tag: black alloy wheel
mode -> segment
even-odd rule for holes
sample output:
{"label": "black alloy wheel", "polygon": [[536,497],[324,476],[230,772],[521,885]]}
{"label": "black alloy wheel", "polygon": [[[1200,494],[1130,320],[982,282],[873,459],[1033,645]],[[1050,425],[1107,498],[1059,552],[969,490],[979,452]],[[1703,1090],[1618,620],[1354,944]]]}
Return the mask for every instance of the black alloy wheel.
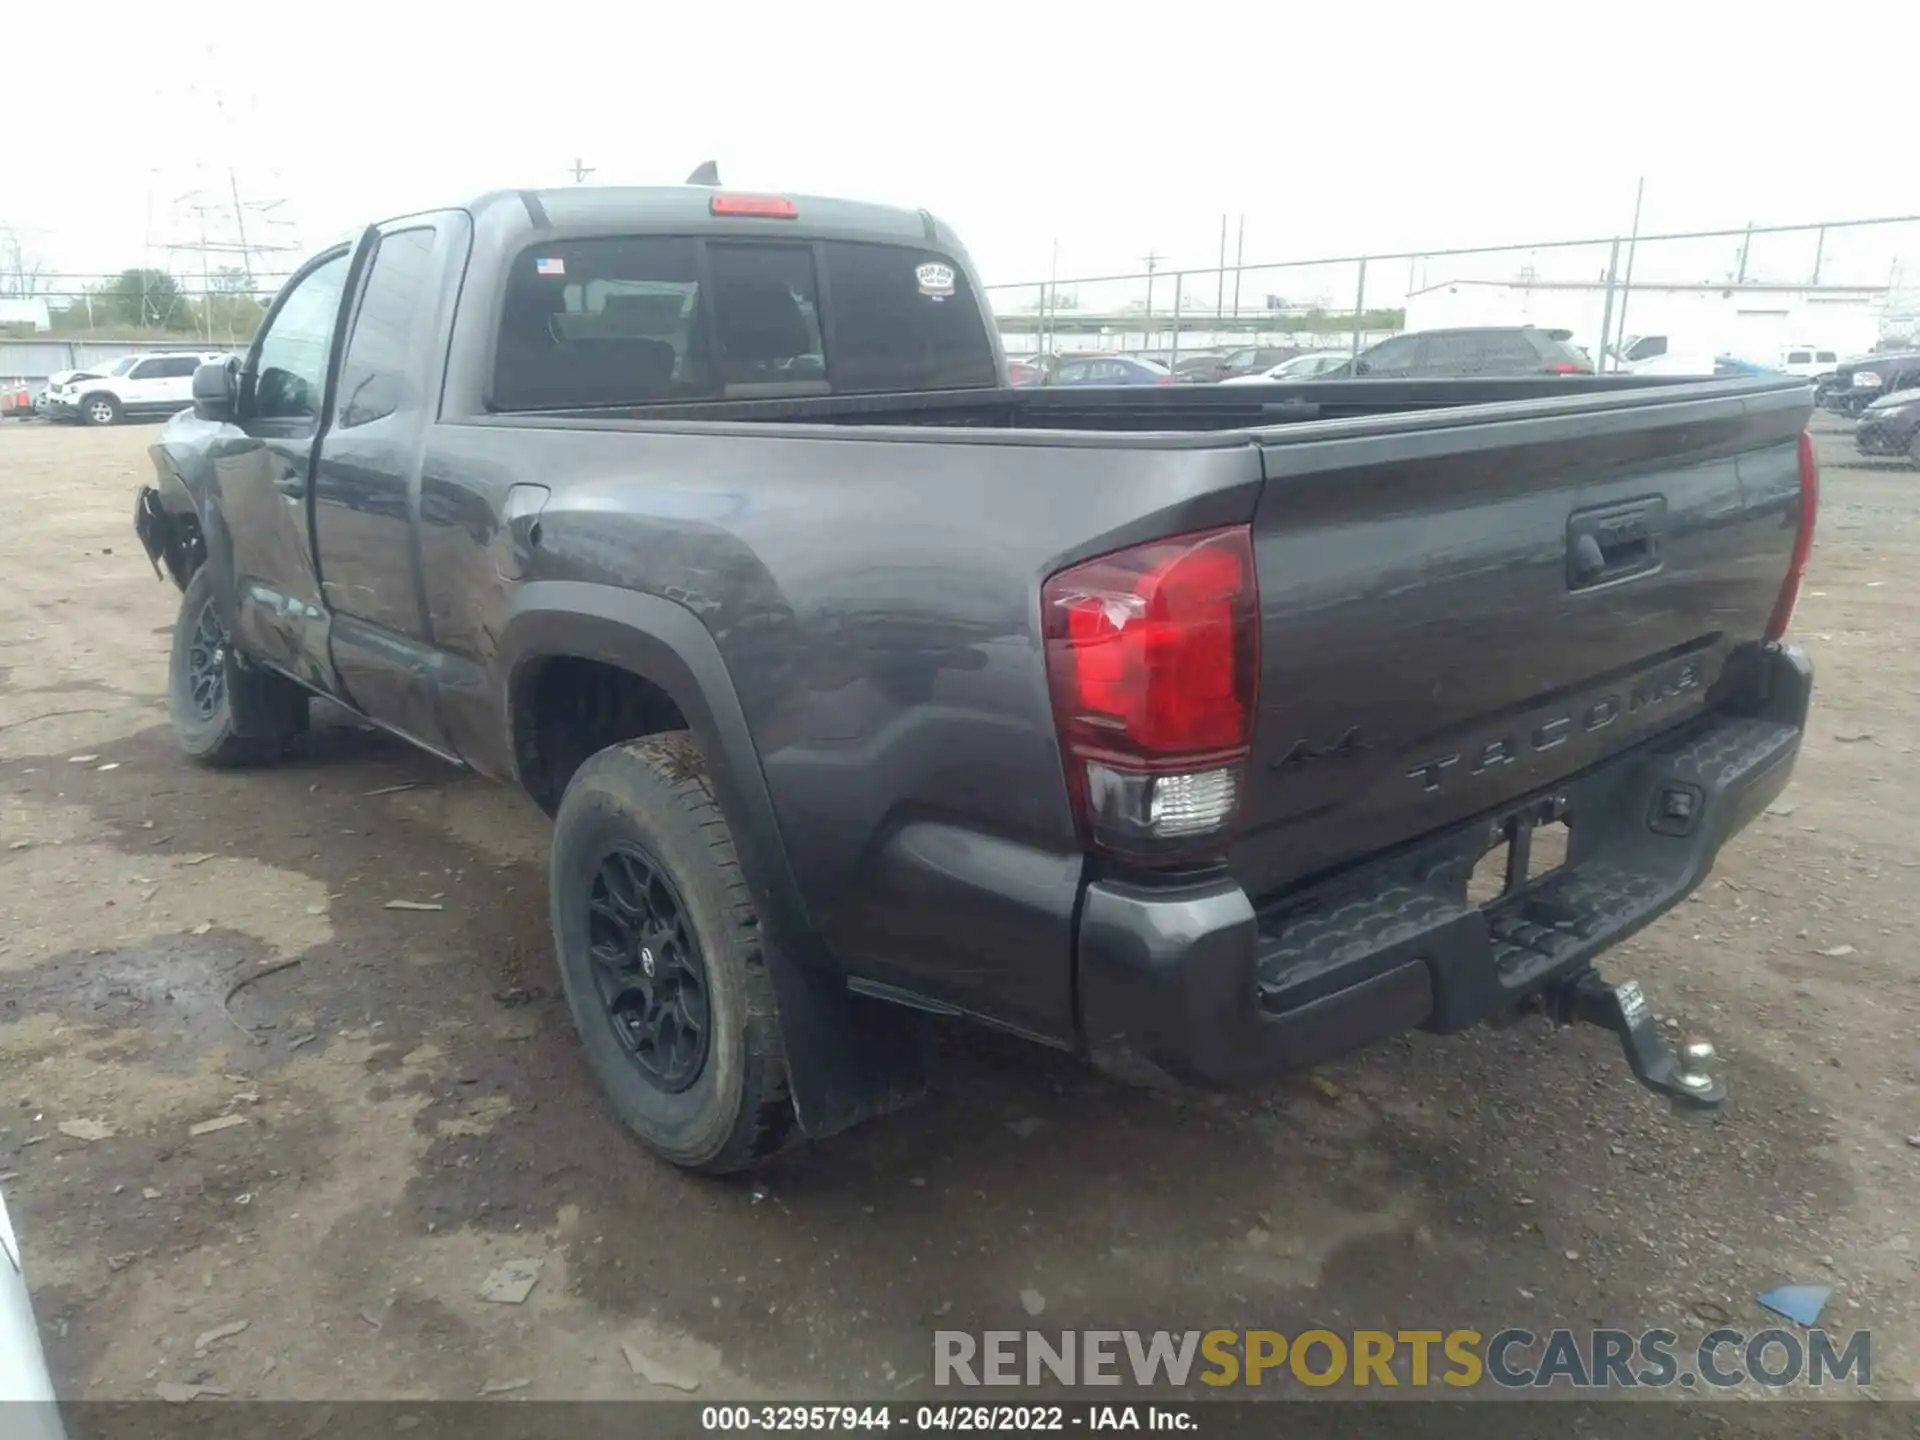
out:
{"label": "black alloy wheel", "polygon": [[705,964],[682,898],[665,869],[636,844],[622,840],[604,854],[590,876],[585,897],[595,986],[623,1052],[645,1079],[666,1094],[682,1093],[698,1079],[707,1061],[710,1033],[709,986]]}
{"label": "black alloy wheel", "polygon": [[188,690],[194,713],[203,721],[214,720],[225,697],[228,641],[210,595],[201,611],[190,642],[187,663]]}

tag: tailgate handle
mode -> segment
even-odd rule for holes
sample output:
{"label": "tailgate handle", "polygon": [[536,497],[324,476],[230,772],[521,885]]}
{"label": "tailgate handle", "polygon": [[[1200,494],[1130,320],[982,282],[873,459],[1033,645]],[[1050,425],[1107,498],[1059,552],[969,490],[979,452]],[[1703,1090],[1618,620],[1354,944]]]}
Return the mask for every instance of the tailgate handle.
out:
{"label": "tailgate handle", "polygon": [[1567,580],[1570,591],[1589,588],[1657,571],[1661,564],[1661,539],[1666,520],[1665,497],[1652,497],[1574,513],[1568,523]]}

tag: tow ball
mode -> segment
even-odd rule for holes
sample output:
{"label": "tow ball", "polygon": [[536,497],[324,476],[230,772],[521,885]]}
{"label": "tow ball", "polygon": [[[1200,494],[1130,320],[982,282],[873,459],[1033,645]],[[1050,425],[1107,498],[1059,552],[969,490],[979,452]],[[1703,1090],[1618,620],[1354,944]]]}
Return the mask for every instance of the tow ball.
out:
{"label": "tow ball", "polygon": [[1635,1078],[1650,1090],[1668,1097],[1677,1111],[1699,1115],[1716,1111],[1726,1100],[1726,1087],[1715,1070],[1716,1051],[1707,1039],[1689,1036],[1677,1049],[1662,1038],[1639,983],[1631,980],[1611,985],[1589,969],[1557,987],[1545,996],[1547,1013],[1555,1024],[1591,1023],[1616,1033]]}

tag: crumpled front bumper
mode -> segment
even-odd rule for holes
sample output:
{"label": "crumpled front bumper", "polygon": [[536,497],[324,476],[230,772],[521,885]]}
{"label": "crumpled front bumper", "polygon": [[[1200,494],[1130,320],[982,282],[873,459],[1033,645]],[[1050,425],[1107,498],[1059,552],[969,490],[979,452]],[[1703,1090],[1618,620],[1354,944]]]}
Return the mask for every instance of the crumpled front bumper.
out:
{"label": "crumpled front bumper", "polygon": [[[1176,890],[1102,880],[1087,887],[1076,937],[1082,1041],[1095,1056],[1144,1058],[1186,1080],[1224,1088],[1315,1064],[1413,1027],[1450,1033],[1515,1009],[1585,971],[1599,954],[1656,919],[1699,885],[1725,842],[1762,812],[1785,786],[1798,753],[1811,689],[1811,665],[1796,648],[1771,646],[1759,652],[1751,708],[1707,716],[1559,784],[1313,887],[1258,906],[1230,878]],[[1466,881],[1491,845],[1551,821],[1565,821],[1569,834],[1565,864],[1482,905],[1469,902]]]}

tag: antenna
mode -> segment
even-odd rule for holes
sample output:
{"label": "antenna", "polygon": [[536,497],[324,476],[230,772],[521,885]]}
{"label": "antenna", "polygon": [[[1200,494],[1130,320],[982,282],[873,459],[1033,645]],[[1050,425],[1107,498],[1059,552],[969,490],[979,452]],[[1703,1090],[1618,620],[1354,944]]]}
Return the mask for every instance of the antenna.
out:
{"label": "antenna", "polygon": [[708,160],[700,164],[688,177],[684,183],[690,186],[717,186],[721,183],[716,161]]}
{"label": "antenna", "polygon": [[586,167],[582,157],[577,157],[570,170],[575,184],[582,184],[587,176],[595,173],[595,167]]}

